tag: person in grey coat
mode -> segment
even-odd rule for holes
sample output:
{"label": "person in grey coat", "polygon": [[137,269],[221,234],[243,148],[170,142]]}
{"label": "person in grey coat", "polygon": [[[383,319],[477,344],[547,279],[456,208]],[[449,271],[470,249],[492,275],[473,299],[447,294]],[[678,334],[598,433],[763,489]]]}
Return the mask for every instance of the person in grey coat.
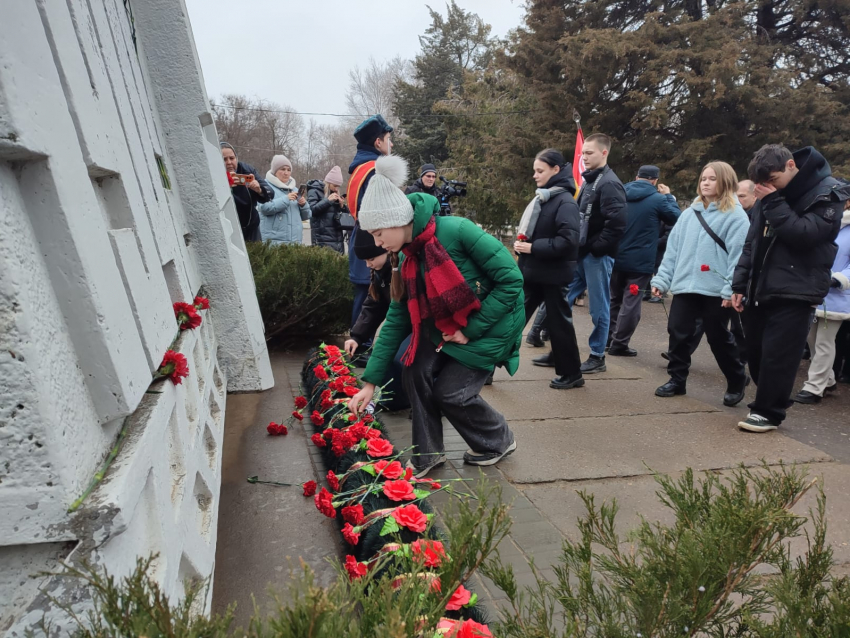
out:
{"label": "person in grey coat", "polygon": [[274,244],[303,244],[303,230],[302,221],[310,219],[311,210],[305,196],[299,198],[297,185],[292,175],[292,164],[284,155],[275,155],[272,160],[270,169],[266,175],[266,180],[274,193],[274,199],[258,206],[257,210],[261,214],[260,230],[263,241],[268,241]]}

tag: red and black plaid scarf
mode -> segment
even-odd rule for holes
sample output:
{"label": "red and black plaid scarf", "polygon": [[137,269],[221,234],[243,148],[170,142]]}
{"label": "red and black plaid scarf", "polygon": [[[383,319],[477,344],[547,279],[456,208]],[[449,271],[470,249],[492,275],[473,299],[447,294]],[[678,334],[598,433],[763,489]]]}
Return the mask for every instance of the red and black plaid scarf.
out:
{"label": "red and black plaid scarf", "polygon": [[[412,336],[410,345],[401,360],[408,366],[412,364],[417,351],[422,321],[432,317],[436,326],[442,333],[453,334],[467,325],[468,315],[482,306],[479,301],[442,245],[435,236],[436,222],[433,216],[421,234],[401,251],[406,256],[401,267],[401,274],[408,298],[407,303],[412,325]],[[417,275],[420,269],[420,255],[424,255],[424,270],[425,292],[419,289]]]}

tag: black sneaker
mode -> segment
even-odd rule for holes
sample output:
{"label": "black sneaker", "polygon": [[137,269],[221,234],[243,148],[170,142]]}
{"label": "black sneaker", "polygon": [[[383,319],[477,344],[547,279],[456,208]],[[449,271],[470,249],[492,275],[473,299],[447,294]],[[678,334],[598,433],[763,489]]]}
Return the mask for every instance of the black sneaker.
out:
{"label": "black sneaker", "polygon": [[802,404],[819,404],[822,400],[822,396],[817,395],[808,391],[802,390],[794,397],[793,401]]}
{"label": "black sneaker", "polygon": [[503,458],[514,452],[517,448],[517,444],[514,440],[503,453],[494,452],[478,453],[468,449],[464,454],[463,459],[465,463],[480,466],[488,466],[496,464]]}
{"label": "black sneaker", "polygon": [[600,357],[591,354],[586,361],[582,363],[580,370],[581,374],[591,374],[605,372],[607,369],[605,362],[605,357]]}
{"label": "black sneaker", "polygon": [[629,357],[636,357],[638,353],[634,349],[626,347],[612,347],[608,350],[608,354],[612,356]]}
{"label": "black sneaker", "polygon": [[746,388],[750,383],[750,377],[746,376],[744,387],[740,389],[731,389],[727,387],[727,391],[724,396],[723,400],[723,404],[728,407],[734,407],[744,399]]}
{"label": "black sneaker", "polygon": [[585,386],[585,381],[580,372],[576,375],[568,376],[560,376],[553,379],[550,383],[550,388],[557,389],[570,389]]}
{"label": "black sneaker", "polygon": [[762,433],[777,429],[778,425],[767,418],[757,414],[750,413],[745,420],[738,423],[739,429],[756,433]]}
{"label": "black sneaker", "polygon": [[446,457],[444,454],[440,454],[433,462],[421,468],[419,468],[413,464],[412,460],[408,460],[404,467],[413,470],[413,476],[416,478],[423,478],[432,470],[446,463]]}
{"label": "black sneaker", "polygon": [[543,367],[554,367],[554,362],[551,350],[550,352],[545,355],[540,356],[533,359],[532,362],[533,365]]}
{"label": "black sneaker", "polygon": [[661,386],[656,389],[655,395],[659,397],[666,398],[686,394],[686,386],[671,379]]}
{"label": "black sneaker", "polygon": [[532,331],[528,333],[526,339],[526,343],[534,347],[544,347],[544,342],[540,335],[540,332]]}

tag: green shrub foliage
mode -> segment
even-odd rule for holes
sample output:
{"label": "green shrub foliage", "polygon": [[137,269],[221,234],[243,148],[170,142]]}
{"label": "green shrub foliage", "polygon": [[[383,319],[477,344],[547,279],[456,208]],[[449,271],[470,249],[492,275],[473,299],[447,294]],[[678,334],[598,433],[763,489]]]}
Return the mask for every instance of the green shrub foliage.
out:
{"label": "green shrub foliage", "polygon": [[348,330],[352,310],[353,292],[349,278],[347,258],[329,249],[299,245],[272,245],[268,243],[249,243],[247,248],[254,275],[258,300],[263,318],[267,340],[322,339]]}

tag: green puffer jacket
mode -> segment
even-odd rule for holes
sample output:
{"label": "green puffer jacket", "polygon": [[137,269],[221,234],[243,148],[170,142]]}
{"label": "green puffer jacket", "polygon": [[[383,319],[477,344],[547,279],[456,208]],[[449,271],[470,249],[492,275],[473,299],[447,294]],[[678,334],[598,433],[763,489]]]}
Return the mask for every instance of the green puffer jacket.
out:
{"label": "green puffer jacket", "polygon": [[[513,257],[501,242],[465,218],[436,216],[436,236],[481,302],[481,309],[471,314],[467,326],[461,330],[470,342],[464,345],[448,343],[443,346],[442,351],[471,369],[489,370],[498,364],[503,365],[512,376],[519,366],[519,351],[525,320],[523,288],[523,277]],[[367,382],[379,384],[385,379],[390,365],[401,343],[412,331],[406,300],[400,303],[393,301],[362,378]],[[416,237],[422,232],[431,218],[439,212],[439,200],[422,192],[407,195],[414,209],[413,233]],[[442,340],[441,334],[431,319],[423,321],[421,339],[429,338],[436,348]]]}

